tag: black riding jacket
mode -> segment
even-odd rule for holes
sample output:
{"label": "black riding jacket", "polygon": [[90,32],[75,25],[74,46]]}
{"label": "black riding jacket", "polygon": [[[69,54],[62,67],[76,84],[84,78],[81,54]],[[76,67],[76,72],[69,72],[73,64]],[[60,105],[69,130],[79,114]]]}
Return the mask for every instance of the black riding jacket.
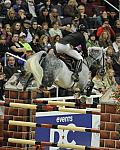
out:
{"label": "black riding jacket", "polygon": [[59,40],[61,41],[58,41],[62,44],[69,44],[73,46],[73,47],[77,47],[77,46],[81,45],[84,57],[85,56],[89,53],[88,52],[86,46],[86,40],[84,36],[81,32],[73,32],[75,33],[71,33]]}

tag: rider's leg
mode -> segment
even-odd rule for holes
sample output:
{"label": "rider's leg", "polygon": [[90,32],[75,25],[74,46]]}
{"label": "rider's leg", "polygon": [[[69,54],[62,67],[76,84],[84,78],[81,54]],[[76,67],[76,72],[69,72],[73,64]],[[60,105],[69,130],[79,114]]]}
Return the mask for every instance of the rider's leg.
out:
{"label": "rider's leg", "polygon": [[64,53],[68,55],[69,56],[70,56],[76,60],[77,60],[76,67],[75,66],[75,71],[72,76],[72,79],[76,82],[80,81],[79,80],[79,76],[78,74],[82,69],[82,65],[83,57],[79,54],[81,53],[79,53],[75,50],[74,50],[70,44],[66,44],[66,45],[58,43],[56,43],[56,51],[59,53]]}
{"label": "rider's leg", "polygon": [[74,73],[73,72],[72,79],[76,82],[80,81],[79,80],[79,74],[78,73],[82,71],[82,66],[83,58],[76,50],[72,50],[72,48],[68,53],[68,55],[76,59],[77,61]]}
{"label": "rider's leg", "polygon": [[72,75],[72,79],[76,82],[80,81],[79,80],[79,74],[77,73],[81,72],[82,68],[82,60],[78,60],[76,64],[76,67],[74,73]]}

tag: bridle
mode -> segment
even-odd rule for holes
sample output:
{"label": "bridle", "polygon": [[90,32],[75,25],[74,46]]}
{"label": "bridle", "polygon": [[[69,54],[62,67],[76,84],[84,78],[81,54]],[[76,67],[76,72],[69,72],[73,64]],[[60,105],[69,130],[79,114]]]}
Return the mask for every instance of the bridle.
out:
{"label": "bridle", "polygon": [[[86,64],[83,60],[83,62],[88,68],[90,68],[89,62],[88,62],[87,58],[85,58],[86,62]],[[98,61],[98,59],[93,57],[93,56],[89,54],[89,58],[90,57],[94,60],[93,63],[96,61],[97,63]],[[100,60],[99,59],[99,64],[98,64],[99,66],[102,59],[102,56]]]}

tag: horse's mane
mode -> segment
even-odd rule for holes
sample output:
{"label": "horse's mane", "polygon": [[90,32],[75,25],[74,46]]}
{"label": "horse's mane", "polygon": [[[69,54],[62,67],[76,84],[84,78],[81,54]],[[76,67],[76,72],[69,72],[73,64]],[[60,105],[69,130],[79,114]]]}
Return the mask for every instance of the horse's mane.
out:
{"label": "horse's mane", "polygon": [[35,54],[32,55],[34,56],[32,56],[27,60],[25,65],[24,68],[26,72],[26,73],[30,74],[28,73],[32,73],[34,77],[37,84],[38,89],[40,85],[41,85],[43,76],[43,70],[39,63],[40,60],[43,53],[46,53],[43,51],[41,51]]}

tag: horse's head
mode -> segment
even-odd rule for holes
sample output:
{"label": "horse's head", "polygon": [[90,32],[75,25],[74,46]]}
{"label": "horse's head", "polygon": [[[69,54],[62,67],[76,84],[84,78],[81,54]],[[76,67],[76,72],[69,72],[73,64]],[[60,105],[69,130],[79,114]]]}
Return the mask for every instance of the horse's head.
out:
{"label": "horse's head", "polygon": [[100,47],[89,47],[88,50],[89,55],[87,59],[89,66],[90,69],[91,65],[95,64],[100,65],[102,65],[103,49]]}

